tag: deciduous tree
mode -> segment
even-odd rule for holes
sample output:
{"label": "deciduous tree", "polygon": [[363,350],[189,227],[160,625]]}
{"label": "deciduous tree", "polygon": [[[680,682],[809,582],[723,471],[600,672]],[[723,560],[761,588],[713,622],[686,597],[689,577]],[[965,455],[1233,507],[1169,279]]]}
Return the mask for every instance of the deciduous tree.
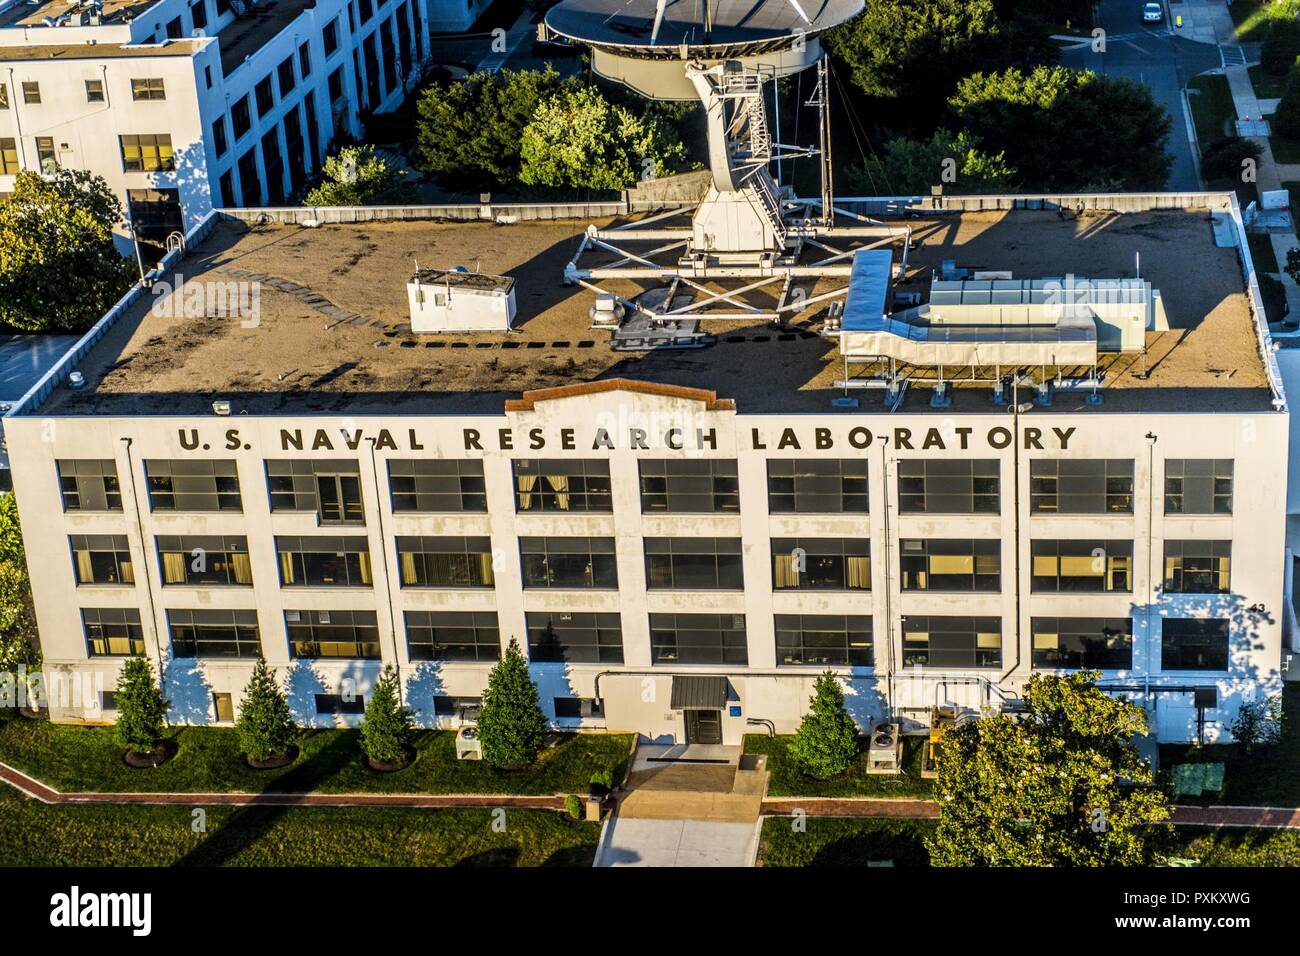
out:
{"label": "deciduous tree", "polygon": [[990,193],[1005,190],[1016,171],[1005,162],[1005,150],[992,154],[982,151],[974,138],[964,132],[955,135],[940,128],[927,140],[921,141],[905,137],[892,138],[886,145],[884,157],[867,159],[862,165],[850,166],[845,172],[845,187],[851,195],[928,195],[932,186],[941,185],[953,193]]}
{"label": "deciduous tree", "polygon": [[131,287],[135,266],[117,251],[111,234],[122,216],[121,205],[102,178],[85,171],[58,168],[45,176],[25,170],[15,176],[13,197],[0,205],[0,321],[28,332],[80,332],[90,327]]}
{"label": "deciduous tree", "polygon": [[416,195],[416,190],[409,174],[392,161],[377,154],[372,145],[345,146],[337,154],[326,159],[323,166],[324,180],[307,194],[305,201],[308,206],[346,206],[397,205],[412,201]]}

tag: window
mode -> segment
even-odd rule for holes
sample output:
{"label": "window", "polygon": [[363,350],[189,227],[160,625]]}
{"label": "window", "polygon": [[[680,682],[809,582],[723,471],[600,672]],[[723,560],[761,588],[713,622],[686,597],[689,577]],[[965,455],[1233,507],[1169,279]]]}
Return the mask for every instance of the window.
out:
{"label": "window", "polygon": [[1001,619],[997,617],[910,616],[903,618],[903,666],[924,666],[959,669],[999,667],[1001,663]]}
{"label": "window", "polygon": [[653,590],[673,589],[678,590],[742,590],[743,584],[741,543],[739,538],[645,538],[645,551],[647,588]]}
{"label": "window", "polygon": [[[277,67],[277,75],[279,87],[279,92],[281,100],[290,94],[296,85],[296,77],[294,63],[294,58],[291,56],[284,59]],[[259,100],[259,111],[262,109]]]}
{"label": "window", "polygon": [[999,462],[995,459],[911,459],[898,462],[898,487],[900,512],[919,514],[993,514],[999,512]]}
{"label": "window", "polygon": [[281,585],[288,587],[317,586],[342,587],[369,587],[373,585],[372,570],[367,537],[297,536],[276,536],[276,543]]}
{"label": "window", "polygon": [[410,659],[414,661],[474,661],[493,662],[499,659],[501,650],[498,620],[495,612],[444,612],[406,611],[404,616]]}
{"label": "window", "polygon": [[154,189],[127,189],[127,204],[137,235],[162,244],[170,233],[178,231],[183,232],[183,214],[179,198],[179,190],[174,188]]}
{"label": "window", "polygon": [[723,664],[747,666],[748,662],[746,632],[744,615],[720,614],[650,614],[652,663],[680,665],[703,664]]}
{"label": "window", "polygon": [[189,7],[194,30],[201,30],[206,28],[209,22],[207,9],[206,0],[195,0]]}
{"label": "window", "polygon": [[145,467],[151,511],[206,512],[227,511],[242,512],[242,501],[235,460],[201,460],[146,460]]}
{"label": "window", "polygon": [[181,38],[183,31],[183,23],[181,17],[176,17],[167,23],[165,30],[166,36],[170,39],[177,39]]}
{"label": "window", "polygon": [[86,80],[85,84],[86,98],[88,103],[101,103],[105,102],[104,84],[102,80]]}
{"label": "window", "polygon": [[364,698],[360,695],[322,694],[314,694],[315,710],[317,715],[334,715],[363,714],[365,709]]}
{"label": "window", "polygon": [[869,539],[819,538],[773,538],[771,544],[773,587],[777,590],[798,589],[869,590],[871,585]]}
{"label": "window", "polygon": [[534,662],[594,663],[622,664],[624,660],[620,613],[548,612],[526,612],[526,622],[529,659]]}
{"label": "window", "polygon": [[1033,667],[1041,668],[1129,669],[1132,665],[1132,623],[1130,618],[1035,618],[1031,622],[1033,649]]}
{"label": "window", "polygon": [[264,118],[274,109],[275,99],[271,76],[269,74],[257,83],[253,90],[259,118]]}
{"label": "window", "polygon": [[219,201],[223,208],[227,208],[233,206],[236,202],[233,181],[232,171],[228,170],[221,175],[219,182],[219,190],[220,194]]}
{"label": "window", "polygon": [[35,137],[38,167],[42,173],[51,173],[56,170],[59,164],[52,137]]}
{"label": "window", "polygon": [[903,591],[976,591],[995,592],[1000,589],[1000,541],[996,539],[901,539],[899,546],[900,557],[901,587]]}
{"label": "window", "polygon": [[372,611],[352,610],[310,611],[286,610],[285,615],[291,658],[298,659],[333,658],[366,659],[380,659],[376,613]]}
{"label": "window", "polygon": [[236,141],[245,135],[251,128],[252,123],[248,97],[246,94],[236,102],[231,109],[231,119],[234,137]]}
{"label": "window", "polygon": [[174,656],[180,658],[258,658],[261,654],[260,637],[256,610],[225,610],[203,609],[199,610],[168,610],[167,615]]}
{"label": "window", "polygon": [[7,175],[16,175],[20,170],[16,139],[11,137],[0,138],[0,174]]}
{"label": "window", "polygon": [[1166,540],[1164,547],[1165,572],[1163,588],[1166,593],[1229,593],[1230,586],[1231,540]]}
{"label": "window", "polygon": [[214,120],[211,127],[215,154],[218,158],[222,156],[228,151],[228,145],[225,120],[224,115]]}
{"label": "window", "polygon": [[872,648],[873,623],[870,615],[775,615],[776,648],[777,666],[845,666],[868,667],[873,665]]}
{"label": "window", "polygon": [[521,459],[513,461],[516,511],[577,511],[612,512],[608,459]]}
{"label": "window", "polygon": [[1223,671],[1228,669],[1230,622],[1226,619],[1191,619],[1167,618],[1162,621],[1162,670],[1210,670]]}
{"label": "window", "polygon": [[393,513],[414,512],[439,513],[472,512],[483,512],[487,510],[482,460],[454,460],[389,460],[388,465],[390,493]]}
{"label": "window", "polygon": [[599,700],[587,698],[565,697],[553,697],[553,708],[557,719],[603,718],[604,714],[602,704]]}
{"label": "window", "polygon": [[727,459],[648,459],[640,461],[640,476],[642,512],[694,513],[735,512],[739,510],[739,498],[736,461]]}
{"label": "window", "polygon": [[0,82],[0,110],[9,110],[10,106],[8,88],[6,84]]}
{"label": "window", "polygon": [[1031,542],[1032,568],[1032,592],[1126,592],[1131,591],[1132,540],[1036,540]]}
{"label": "window", "polygon": [[131,79],[132,98],[136,101],[161,101],[166,99],[164,83],[163,78],[146,78],[142,79]]}
{"label": "window", "polygon": [[56,460],[64,511],[123,511],[122,499],[114,460],[108,459]]}
{"label": "window", "polygon": [[115,656],[138,656],[146,653],[138,608],[86,608],[81,611],[84,632],[87,644],[88,655],[92,657]]}
{"label": "window", "polygon": [[30,105],[37,105],[41,103],[41,96],[39,82],[21,82],[21,87],[24,103]]}
{"label": "window", "polygon": [[373,0],[359,0],[360,19],[360,23],[364,25],[374,16]]}
{"label": "window", "polygon": [[310,48],[309,44],[305,42],[299,45],[298,52],[299,68],[304,79],[310,76],[312,71],[312,66]]}
{"label": "window", "polygon": [[328,81],[328,92],[331,103],[336,103],[340,100],[344,99],[344,82],[343,67],[340,66],[329,74]]}
{"label": "window", "polygon": [[71,535],[69,540],[73,558],[75,580],[78,585],[134,585],[134,571],[126,535]]}
{"label": "window", "polygon": [[481,706],[481,697],[435,695],[434,700],[434,711],[436,716],[465,716],[465,712],[475,710]]}
{"label": "window", "polygon": [[1133,510],[1134,465],[1132,459],[1036,459],[1031,461],[1031,510],[1037,514],[1092,514],[1115,513],[1131,514]]}
{"label": "window", "polygon": [[125,135],[120,137],[120,141],[124,170],[137,172],[172,171],[175,167],[170,134],[148,134],[146,135]]}
{"label": "window", "polygon": [[861,459],[772,459],[767,462],[768,476],[768,508],[772,514],[806,514],[868,513],[867,462]]}
{"label": "window", "polygon": [[581,589],[616,589],[618,585],[614,538],[563,537],[521,537],[520,548],[523,584],[525,588]]}
{"label": "window", "polygon": [[494,588],[493,557],[490,538],[483,536],[459,537],[397,536],[397,549],[401,587],[466,588]]}
{"label": "window", "polygon": [[358,463],[353,460],[294,460],[268,460],[266,464],[272,512],[297,511],[316,512],[320,523],[342,523],[365,524]]}
{"label": "window", "polygon": [[117,691],[100,691],[101,710],[110,711],[118,709],[116,703],[117,695]]}
{"label": "window", "polygon": [[253,582],[246,537],[240,536],[187,536],[158,536],[156,540],[163,586],[252,586]]}
{"label": "window", "polygon": [[256,153],[256,148],[252,147],[239,158],[237,163],[240,179],[240,193],[243,204],[247,206],[257,205],[260,201],[262,192],[261,182],[259,176]]}
{"label": "window", "polygon": [[338,32],[339,23],[338,18],[336,18],[327,24],[323,31],[323,41],[324,53],[327,58],[337,50],[339,45]]}
{"label": "window", "polygon": [[1206,459],[1167,459],[1165,463],[1165,514],[1232,514],[1234,460]]}
{"label": "window", "polygon": [[231,7],[230,0],[215,0],[215,10],[218,17],[231,13]]}

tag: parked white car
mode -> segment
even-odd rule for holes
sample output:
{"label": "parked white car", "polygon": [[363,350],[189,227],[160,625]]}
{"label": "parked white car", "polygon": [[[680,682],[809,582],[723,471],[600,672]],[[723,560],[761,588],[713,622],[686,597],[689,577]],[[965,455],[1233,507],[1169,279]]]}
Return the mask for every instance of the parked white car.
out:
{"label": "parked white car", "polygon": [[1142,11],[1142,20],[1145,22],[1161,22],[1163,19],[1163,8],[1160,3],[1152,2],[1144,4]]}

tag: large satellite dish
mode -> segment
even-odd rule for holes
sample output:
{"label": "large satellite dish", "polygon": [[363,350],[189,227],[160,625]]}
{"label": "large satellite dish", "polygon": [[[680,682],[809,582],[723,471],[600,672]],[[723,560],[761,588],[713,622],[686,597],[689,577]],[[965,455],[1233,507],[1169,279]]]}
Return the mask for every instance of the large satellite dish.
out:
{"label": "large satellite dish", "polygon": [[761,69],[775,76],[791,75],[813,66],[820,56],[819,34],[856,16],[864,8],[864,0],[565,0],[546,13],[545,29],[593,49],[593,69],[604,77],[621,82],[654,99],[695,100],[696,92],[683,73],[682,62],[692,60],[709,66],[726,60],[739,61],[746,69]]}

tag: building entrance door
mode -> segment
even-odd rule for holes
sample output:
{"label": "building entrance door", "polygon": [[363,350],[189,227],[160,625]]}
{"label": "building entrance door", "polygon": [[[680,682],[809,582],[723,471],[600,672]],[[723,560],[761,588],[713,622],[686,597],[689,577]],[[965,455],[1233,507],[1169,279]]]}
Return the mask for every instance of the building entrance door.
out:
{"label": "building entrance door", "polygon": [[722,745],[721,713],[719,710],[700,710],[693,709],[685,711],[686,723],[686,744]]}

